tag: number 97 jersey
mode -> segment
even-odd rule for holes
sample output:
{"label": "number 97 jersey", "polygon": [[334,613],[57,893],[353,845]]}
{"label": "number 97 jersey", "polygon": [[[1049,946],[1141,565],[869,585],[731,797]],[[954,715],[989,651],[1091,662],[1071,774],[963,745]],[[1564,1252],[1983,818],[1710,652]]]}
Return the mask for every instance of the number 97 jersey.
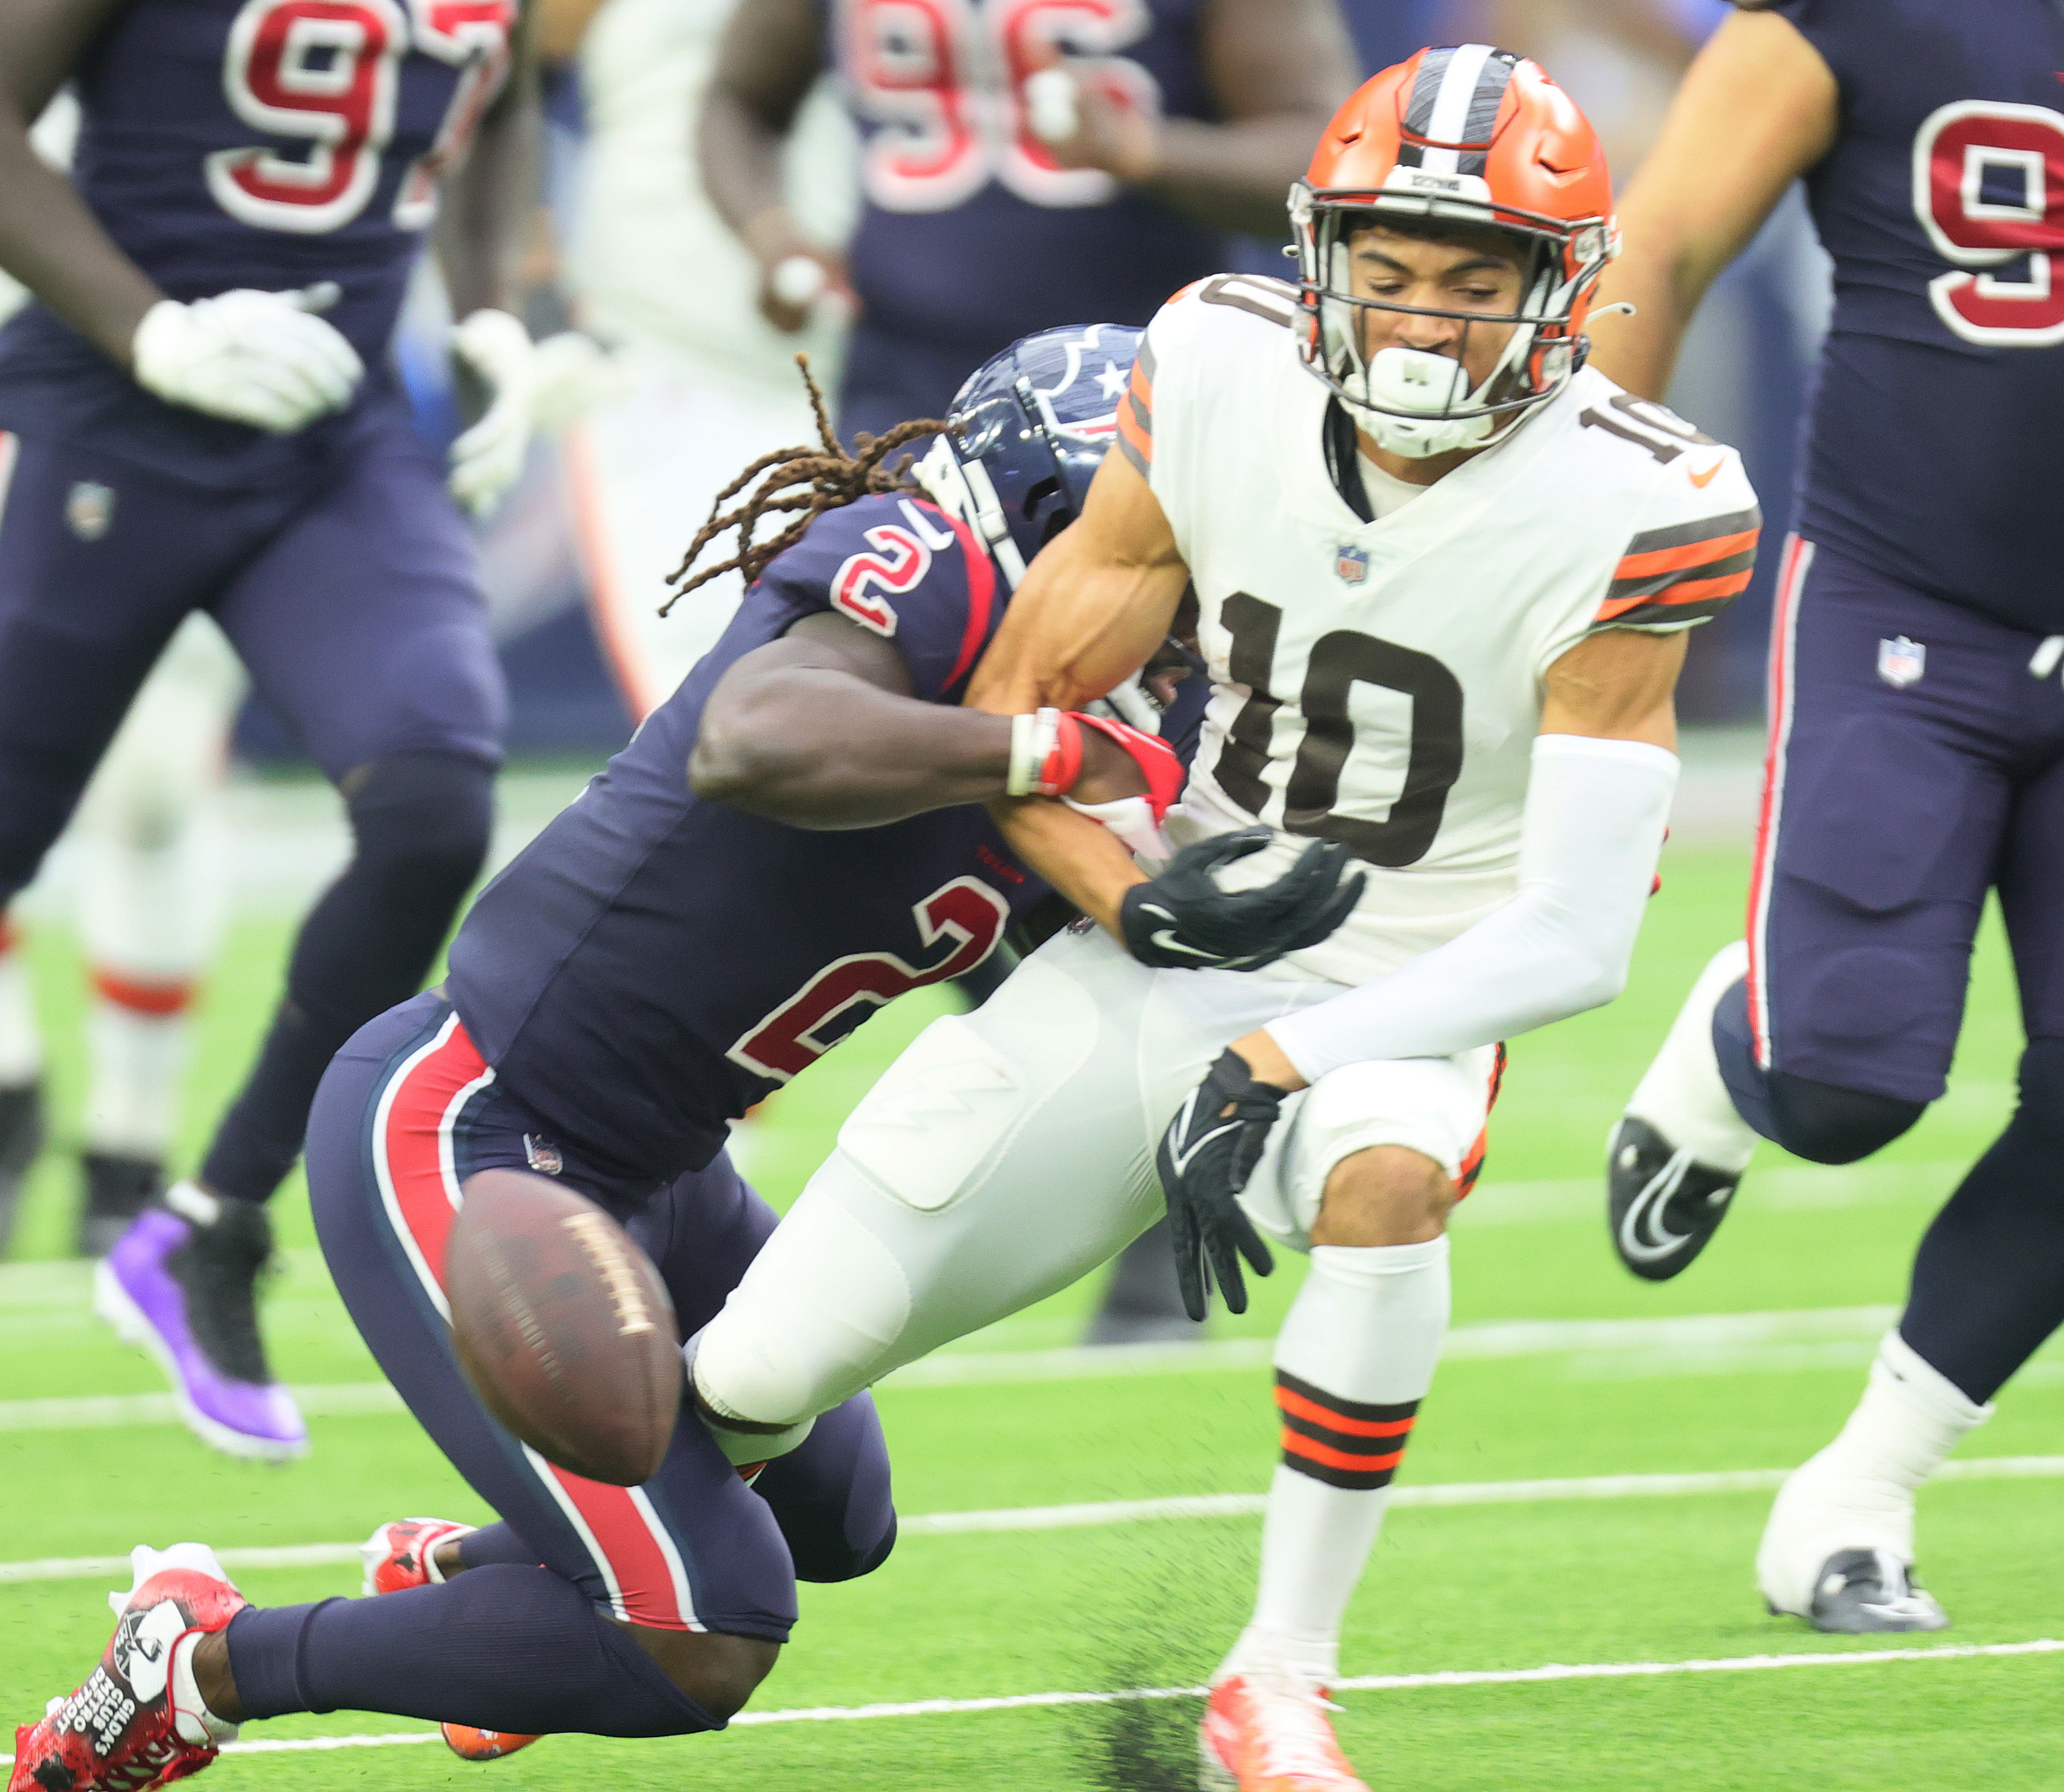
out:
{"label": "number 97 jersey", "polygon": [[2039,636],[2064,632],[2064,503],[2058,501],[2058,468],[2064,461],[2064,11],[2050,0],[1781,0],[1776,9],[1821,56],[1836,87],[1840,127],[1831,148],[1805,177],[1815,226],[1835,265],[1836,307],[1818,377],[1797,527],[1801,535],[1888,578]]}
{"label": "number 97 jersey", "polygon": [[343,286],[343,299],[328,315],[371,366],[382,359],[422,232],[434,214],[437,179],[458,157],[506,75],[518,0],[134,0],[92,45],[75,72],[83,117],[74,177],[82,196],[120,248],[171,296],[185,301],[240,287],[281,289],[329,279]]}
{"label": "number 97 jersey", "polygon": [[1713,616],[1748,584],[1760,518],[1738,458],[1660,406],[1633,398],[1586,369],[1502,439],[1381,519],[1365,520],[1336,482],[1342,462],[1359,482],[1352,426],[1296,356],[1290,288],[1248,276],[1218,276],[1178,294],[1150,326],[1120,417],[1121,450],[1149,479],[1194,581],[1213,693],[1187,794],[1168,832],[1179,842],[1263,821],[1282,837],[1238,867],[1243,882],[1276,876],[1310,837],[1342,842],[1369,870],[1357,911],[1328,942],[1283,962],[1284,974],[1364,983],[1455,935],[1514,894],[1521,821],[1547,669],[1564,652],[1600,628],[1678,631]]}

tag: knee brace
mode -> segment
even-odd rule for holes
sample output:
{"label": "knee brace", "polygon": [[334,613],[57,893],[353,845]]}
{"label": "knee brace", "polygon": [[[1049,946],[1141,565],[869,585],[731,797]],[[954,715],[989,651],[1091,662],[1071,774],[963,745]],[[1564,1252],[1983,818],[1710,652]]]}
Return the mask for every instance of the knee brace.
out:
{"label": "knee brace", "polygon": [[1775,1070],[1768,1074],[1768,1082],[1774,1140],[1796,1155],[1823,1164],[1844,1164],[1867,1157],[1909,1129],[1926,1110],[1925,1104],[1815,1081]]}

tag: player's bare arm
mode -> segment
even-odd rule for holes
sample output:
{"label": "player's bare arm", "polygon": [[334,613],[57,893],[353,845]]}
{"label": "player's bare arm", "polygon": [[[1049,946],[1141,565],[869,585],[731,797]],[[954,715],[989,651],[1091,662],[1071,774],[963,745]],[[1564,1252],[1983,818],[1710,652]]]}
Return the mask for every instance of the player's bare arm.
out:
{"label": "player's bare arm", "polygon": [[571,61],[587,29],[604,0],[532,0],[537,16],[536,49],[540,59],[549,66]]}
{"label": "player's bare arm", "polygon": [[[993,643],[970,681],[967,706],[1004,717],[1048,707],[1066,709],[1105,693],[1143,663],[1165,638],[1188,579],[1167,522],[1147,482],[1122,455],[1109,455],[1097,472],[1082,518],[1034,559]],[[1078,907],[1120,937],[1119,910],[1127,890],[1147,880],[1125,846],[1103,826],[1050,799],[1031,797],[994,803],[991,812],[1016,854]]]}
{"label": "player's bare arm", "polygon": [[1599,283],[1600,303],[1631,302],[1637,314],[1606,321],[1594,340],[1591,363],[1631,392],[1659,400],[1667,386],[1686,327],[1711,281],[1750,241],[1793,180],[1820,160],[1834,141],[1839,123],[1837,83],[1820,54],[1789,21],[1775,13],[1741,12],[1727,18],[1688,70],[1656,144],[1629,185],[1619,206],[1623,252]]}
{"label": "player's bare arm", "polygon": [[1105,693],[1143,664],[1166,638],[1189,579],[1171,529],[1147,482],[1123,455],[1110,455],[1097,470],[1082,518],[1034,559],[992,644],[975,671],[965,700],[970,707],[1008,716],[1044,706],[1071,708]]}
{"label": "player's bare arm", "polygon": [[28,131],[71,74],[87,46],[120,11],[127,0],[20,0],[0,10],[0,264],[52,310],[119,363],[128,365],[138,324],[164,294],[115,244],[62,174],[47,166],[30,145]]}
{"label": "player's bare arm", "polygon": [[758,260],[764,273],[760,309],[778,329],[796,331],[808,321],[808,303],[795,303],[776,291],[776,271],[799,257],[816,263],[835,283],[844,280],[837,259],[808,239],[788,208],[783,180],[784,147],[798,111],[820,72],[824,52],[823,13],[812,0],[757,0],[732,14],[702,110],[698,141],[703,179],[712,203]]}
{"label": "player's bare arm", "polygon": [[488,308],[513,312],[518,304],[527,223],[538,200],[539,174],[538,50],[539,8],[526,5],[519,13],[512,44],[509,79],[483,118],[470,152],[445,181],[435,231],[435,245],[455,317]]}
{"label": "player's bare arm", "polygon": [[[1092,86],[1081,83],[1063,99],[1060,118],[1073,117],[1075,130],[1050,146],[1063,165],[1100,167],[1210,225],[1275,237],[1281,232],[1282,193],[1308,160],[1312,142],[1353,87],[1354,51],[1336,0],[1208,0],[1201,25],[1202,60],[1222,122],[1149,118],[1112,103]],[[1035,95],[1034,128],[1042,125]]]}
{"label": "player's bare arm", "polygon": [[[908,666],[892,644],[844,617],[825,613],[803,618],[784,636],[743,656],[724,675],[708,700],[687,773],[696,793],[794,825],[832,830],[879,826],[937,808],[1002,798],[1010,769],[1014,730],[1005,717],[914,698]],[[1094,729],[1082,731],[1084,768],[1070,788],[1078,800],[1094,803],[1143,793],[1147,783],[1128,753]],[[1103,832],[1096,823],[1077,817],[1078,825]]]}

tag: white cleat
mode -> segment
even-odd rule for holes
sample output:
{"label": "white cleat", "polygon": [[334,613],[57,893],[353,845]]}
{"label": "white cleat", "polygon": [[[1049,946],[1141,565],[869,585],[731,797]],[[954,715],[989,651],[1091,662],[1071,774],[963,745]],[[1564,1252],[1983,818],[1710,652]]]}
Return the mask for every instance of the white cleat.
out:
{"label": "white cleat", "polygon": [[1772,1612],[1804,1618],[1819,1631],[1842,1634],[1939,1630],[1949,1625],[1944,1609],[1913,1578],[1914,1495],[1890,1483],[1860,1483],[1837,1474],[1822,1452],[1788,1477],[1778,1494],[1759,1548],[1756,1566],[1759,1586]]}

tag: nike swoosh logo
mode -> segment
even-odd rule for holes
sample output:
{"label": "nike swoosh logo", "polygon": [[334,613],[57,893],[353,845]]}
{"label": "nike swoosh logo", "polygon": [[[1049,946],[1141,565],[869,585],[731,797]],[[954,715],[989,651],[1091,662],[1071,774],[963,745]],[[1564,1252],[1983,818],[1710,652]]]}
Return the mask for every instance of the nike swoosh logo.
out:
{"label": "nike swoosh logo", "polygon": [[1207,951],[1195,947],[1179,939],[1171,929],[1161,929],[1151,934],[1151,942],[1167,951],[1186,954],[1194,958],[1204,959],[1214,955]]}
{"label": "nike swoosh logo", "polygon": [[1723,458],[1718,459],[1703,472],[1687,470],[1688,478],[1695,488],[1704,489],[1717,474],[1725,463]]}
{"label": "nike swoosh logo", "polygon": [[1620,1230],[1620,1244],[1626,1256],[1640,1261],[1654,1261],[1666,1257],[1690,1240],[1691,1233],[1676,1234],[1663,1224],[1663,1210],[1671,1197],[1675,1193],[1692,1161],[1689,1150],[1679,1149],[1638,1193],[1623,1218]]}

